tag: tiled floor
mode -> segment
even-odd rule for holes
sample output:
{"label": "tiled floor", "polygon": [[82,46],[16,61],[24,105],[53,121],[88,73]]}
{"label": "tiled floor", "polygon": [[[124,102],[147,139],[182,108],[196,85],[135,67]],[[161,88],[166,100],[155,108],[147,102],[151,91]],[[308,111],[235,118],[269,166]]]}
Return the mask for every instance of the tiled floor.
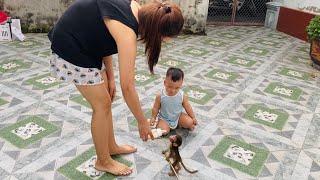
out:
{"label": "tiled floor", "polygon": [[[281,33],[258,27],[208,27],[207,36],[195,36],[183,35],[163,47],[160,61],[153,77],[148,72],[142,45],[138,49],[136,84],[144,111],[148,115],[157,91],[161,90],[164,75],[168,66],[176,66],[182,68],[186,75],[184,86],[200,124],[194,132],[179,129],[175,132],[183,135],[184,142],[180,152],[187,167],[200,170],[195,174],[191,175],[181,170],[180,179],[320,179],[320,80],[311,76],[315,71],[309,64],[309,44]],[[111,179],[115,177],[94,170],[91,163],[96,159],[90,132],[91,110],[90,106],[77,91],[73,85],[57,82],[48,72],[48,63],[50,56],[49,43],[45,34],[28,34],[25,42],[0,43],[0,179],[100,179]],[[116,138],[121,143],[129,143],[138,146],[138,153],[115,158],[134,167],[134,173],[130,176],[122,179],[174,179],[168,177],[169,167],[161,155],[161,151],[167,148],[168,142],[166,138],[158,139],[151,142],[142,142],[139,138],[136,121],[124,102],[120,91],[117,67],[115,62],[118,95],[113,105],[113,113]]]}

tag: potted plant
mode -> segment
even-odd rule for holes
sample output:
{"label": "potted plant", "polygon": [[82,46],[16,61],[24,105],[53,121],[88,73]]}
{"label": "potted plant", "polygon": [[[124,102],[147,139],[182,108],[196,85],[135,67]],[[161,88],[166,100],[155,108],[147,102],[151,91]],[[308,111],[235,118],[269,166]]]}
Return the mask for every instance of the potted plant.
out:
{"label": "potted plant", "polygon": [[310,55],[311,59],[315,65],[319,68],[320,66],[320,16],[317,16],[312,19],[307,27],[307,29],[308,39],[311,44],[310,51]]}

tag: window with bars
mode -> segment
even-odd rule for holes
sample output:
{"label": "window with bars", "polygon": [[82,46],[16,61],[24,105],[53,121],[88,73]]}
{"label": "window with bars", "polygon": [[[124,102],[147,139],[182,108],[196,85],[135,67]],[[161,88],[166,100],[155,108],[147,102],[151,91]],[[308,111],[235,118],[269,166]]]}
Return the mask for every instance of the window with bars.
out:
{"label": "window with bars", "polygon": [[263,24],[265,19],[267,9],[266,4],[266,3],[272,1],[270,0],[209,0],[208,19],[209,23],[218,23],[241,24]]}

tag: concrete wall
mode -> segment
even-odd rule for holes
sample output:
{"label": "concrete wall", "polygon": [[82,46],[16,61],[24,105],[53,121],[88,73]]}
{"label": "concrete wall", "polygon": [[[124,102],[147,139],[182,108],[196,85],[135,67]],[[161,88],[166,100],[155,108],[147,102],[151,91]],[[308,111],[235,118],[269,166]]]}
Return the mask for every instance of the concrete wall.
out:
{"label": "concrete wall", "polygon": [[[54,23],[61,15],[65,10],[74,0],[0,0],[0,10],[4,10],[10,13],[11,17],[20,18],[22,23],[22,27],[24,32],[47,32]],[[208,7],[209,0],[171,0],[178,4],[182,9],[185,19],[185,31],[193,33],[204,33],[205,31],[207,17]],[[153,0],[140,0],[140,3],[143,4]]]}
{"label": "concrete wall", "polygon": [[320,15],[320,0],[282,0],[284,1],[283,4],[286,8],[287,7],[300,10],[311,13],[316,15]]}
{"label": "concrete wall", "polygon": [[22,28],[24,32],[28,31],[29,32],[46,32],[65,10],[69,6],[73,0],[0,0],[0,7],[10,14],[10,16],[16,18],[21,18]]}

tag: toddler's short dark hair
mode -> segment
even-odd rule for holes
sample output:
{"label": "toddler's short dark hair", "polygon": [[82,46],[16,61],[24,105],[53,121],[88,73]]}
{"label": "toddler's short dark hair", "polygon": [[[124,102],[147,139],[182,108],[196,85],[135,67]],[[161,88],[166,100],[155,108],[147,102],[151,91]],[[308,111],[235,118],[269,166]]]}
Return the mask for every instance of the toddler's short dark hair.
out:
{"label": "toddler's short dark hair", "polygon": [[167,70],[166,77],[168,78],[170,77],[173,82],[180,81],[178,80],[183,80],[184,76],[184,72],[179,68],[171,67]]}

